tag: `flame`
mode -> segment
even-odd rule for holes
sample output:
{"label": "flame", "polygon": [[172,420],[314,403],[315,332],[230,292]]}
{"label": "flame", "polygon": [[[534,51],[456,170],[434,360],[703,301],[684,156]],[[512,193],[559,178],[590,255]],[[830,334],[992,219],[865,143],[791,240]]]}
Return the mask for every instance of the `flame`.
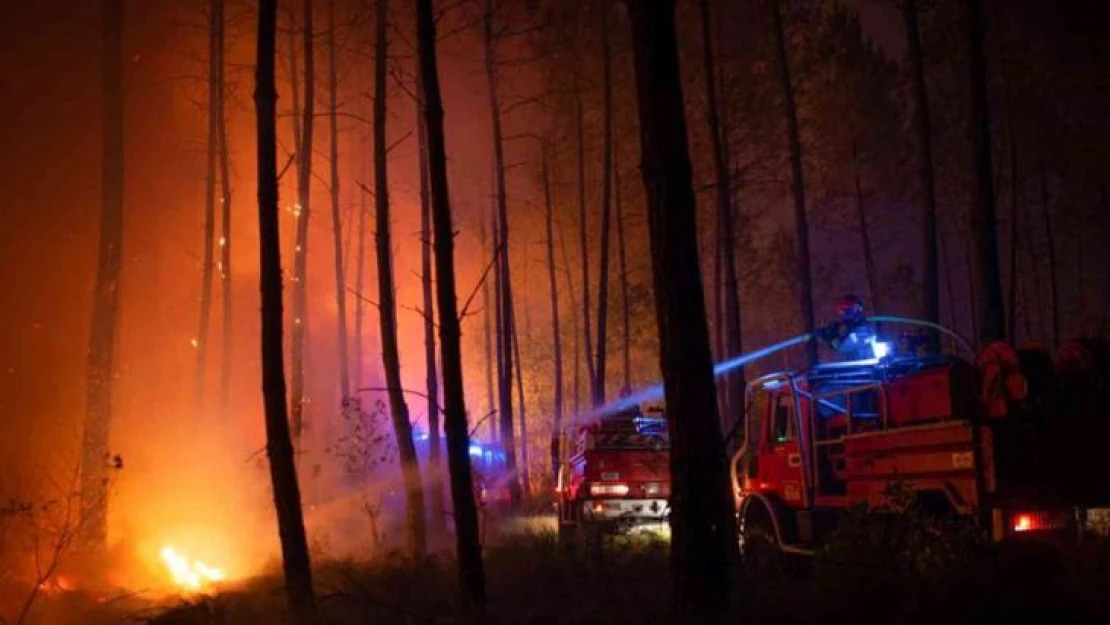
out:
{"label": "flame", "polygon": [[224,572],[199,561],[193,561],[178,552],[170,546],[165,546],[161,551],[161,556],[175,584],[188,591],[199,591],[214,583],[220,582],[226,579]]}

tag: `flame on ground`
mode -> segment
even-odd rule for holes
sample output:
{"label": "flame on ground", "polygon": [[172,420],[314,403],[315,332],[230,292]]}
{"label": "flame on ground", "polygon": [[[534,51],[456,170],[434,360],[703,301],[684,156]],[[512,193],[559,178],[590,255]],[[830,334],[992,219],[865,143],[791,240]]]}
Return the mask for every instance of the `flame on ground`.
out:
{"label": "flame on ground", "polygon": [[211,585],[226,580],[226,575],[220,569],[212,567],[200,561],[194,561],[179,553],[173,547],[165,546],[161,551],[161,556],[175,584],[188,591],[200,591]]}

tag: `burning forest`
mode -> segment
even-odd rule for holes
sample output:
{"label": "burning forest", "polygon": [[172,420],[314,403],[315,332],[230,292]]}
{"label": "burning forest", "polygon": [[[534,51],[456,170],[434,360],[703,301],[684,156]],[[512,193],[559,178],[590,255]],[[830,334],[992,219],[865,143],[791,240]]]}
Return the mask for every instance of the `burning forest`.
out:
{"label": "burning forest", "polygon": [[1110,429],[1110,256],[1099,241],[1110,232],[1105,11],[1099,2],[944,0],[162,0],[39,1],[8,6],[0,23],[4,113],[0,247],[0,624],[465,622],[496,623],[879,621],[1025,617],[1063,623],[1105,620],[1110,495],[1095,460]]}

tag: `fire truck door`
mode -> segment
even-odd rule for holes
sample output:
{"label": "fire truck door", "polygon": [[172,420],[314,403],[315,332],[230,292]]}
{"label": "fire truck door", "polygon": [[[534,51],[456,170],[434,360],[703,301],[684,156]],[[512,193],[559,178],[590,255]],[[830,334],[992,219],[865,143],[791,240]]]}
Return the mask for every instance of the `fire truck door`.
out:
{"label": "fire truck door", "polygon": [[777,492],[790,505],[803,505],[803,463],[797,438],[795,411],[795,398],[790,391],[776,393],[771,403],[769,417],[766,422],[764,439],[766,448],[759,466],[761,488]]}

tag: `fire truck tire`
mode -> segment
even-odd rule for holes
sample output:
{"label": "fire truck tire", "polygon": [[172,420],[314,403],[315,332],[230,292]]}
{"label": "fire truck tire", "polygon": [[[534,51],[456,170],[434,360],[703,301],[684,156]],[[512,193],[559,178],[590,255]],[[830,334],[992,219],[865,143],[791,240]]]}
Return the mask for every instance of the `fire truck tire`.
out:
{"label": "fire truck tire", "polygon": [[748,511],[742,520],[739,535],[739,547],[742,564],[746,573],[750,576],[757,576],[769,574],[783,574],[786,570],[786,558],[779,545],[771,522],[765,510],[761,509]]}

